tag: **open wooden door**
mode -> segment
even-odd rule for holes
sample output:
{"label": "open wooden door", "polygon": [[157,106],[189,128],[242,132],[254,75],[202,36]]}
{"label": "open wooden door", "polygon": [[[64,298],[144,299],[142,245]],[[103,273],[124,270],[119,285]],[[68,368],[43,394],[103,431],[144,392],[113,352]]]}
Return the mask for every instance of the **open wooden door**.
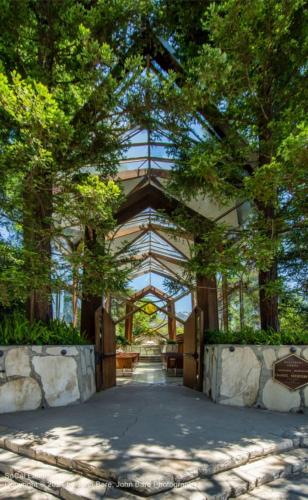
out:
{"label": "open wooden door", "polygon": [[204,329],[203,312],[200,308],[195,307],[184,325],[183,366],[183,385],[202,392],[203,380],[203,368],[204,346]]}
{"label": "open wooden door", "polygon": [[103,308],[101,307],[97,309],[95,317],[95,353],[96,375],[96,387],[97,391],[110,388],[116,385],[116,349],[115,326],[113,321],[109,313]]}

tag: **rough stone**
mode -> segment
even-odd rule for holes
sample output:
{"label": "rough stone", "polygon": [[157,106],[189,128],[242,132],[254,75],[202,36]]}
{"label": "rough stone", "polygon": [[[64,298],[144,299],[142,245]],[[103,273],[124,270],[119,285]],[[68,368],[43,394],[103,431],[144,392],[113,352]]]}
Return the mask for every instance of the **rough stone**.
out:
{"label": "rough stone", "polygon": [[291,391],[287,388],[276,382],[270,379],[266,383],[263,390],[263,402],[266,408],[271,410],[284,411],[286,412],[292,409],[298,409],[300,406],[300,395],[299,391]]}
{"label": "rough stone", "polygon": [[31,371],[30,360],[27,347],[17,347],[10,350],[9,351],[6,356],[5,363],[6,376],[19,376],[26,377],[30,375]]}
{"label": "rough stone", "polygon": [[43,347],[44,346],[31,346],[31,350],[34,352],[39,354],[42,353]]}
{"label": "rough stone", "polygon": [[305,349],[304,349],[302,353],[302,357],[303,357],[308,360],[308,348],[307,348]]}
{"label": "rough stone", "polygon": [[61,352],[63,349],[66,350],[66,356],[73,356],[78,355],[78,351],[76,347],[60,346],[52,346],[54,347],[49,347],[46,349],[46,353],[50,355],[58,356],[61,355]]}
{"label": "rough stone", "polygon": [[276,360],[276,354],[274,349],[270,348],[263,350],[263,356],[266,368],[268,369],[272,369],[273,365],[273,364]]}
{"label": "rough stone", "polygon": [[277,355],[277,360],[282,358],[286,357],[286,356],[291,354],[290,349],[290,347],[283,347],[279,348]]}
{"label": "rough stone", "polygon": [[32,378],[28,377],[26,378],[21,378],[9,381],[0,386],[0,413],[37,409],[40,405],[42,396],[40,387],[37,381]]}
{"label": "rough stone", "polygon": [[75,402],[80,398],[77,375],[77,365],[75,360],[64,356],[42,357],[35,356],[33,359],[33,365],[37,373],[40,375],[46,400],[50,406],[57,406],[66,405]]}
{"label": "rough stone", "polygon": [[303,391],[304,395],[304,403],[305,407],[308,407],[308,386],[306,386]]}
{"label": "rough stone", "polygon": [[230,404],[240,406],[250,406],[254,404],[256,400],[259,388],[259,380],[261,368],[260,364],[255,354],[252,349],[248,347],[243,347],[245,348],[236,349],[232,354],[227,347],[222,350],[222,368],[221,396],[224,396],[229,399],[221,399],[219,403],[226,404]]}
{"label": "rough stone", "polygon": [[80,357],[81,361],[81,370],[83,375],[85,375],[87,372],[86,357],[82,352]]}

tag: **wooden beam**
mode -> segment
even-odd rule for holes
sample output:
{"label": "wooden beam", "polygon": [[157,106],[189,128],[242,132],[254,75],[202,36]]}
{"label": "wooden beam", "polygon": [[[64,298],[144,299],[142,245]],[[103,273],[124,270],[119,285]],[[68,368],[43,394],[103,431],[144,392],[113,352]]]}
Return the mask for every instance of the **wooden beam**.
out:
{"label": "wooden beam", "polygon": [[176,330],[175,311],[175,307],[174,302],[168,300],[167,309],[170,315],[168,317],[168,335],[169,339],[175,341],[176,339]]}
{"label": "wooden beam", "polygon": [[[149,254],[149,255],[166,261],[173,264],[183,267],[183,266],[185,262],[184,260],[177,259],[173,257],[170,257],[165,255],[150,251]],[[187,259],[186,257],[186,261],[187,263]]]}
{"label": "wooden beam", "polygon": [[144,229],[141,225],[139,226],[135,226],[119,228],[117,231],[112,234],[111,232],[107,237],[108,240],[114,240],[120,238],[124,238],[128,236],[133,234],[142,232]]}
{"label": "wooden beam", "polygon": [[142,289],[131,296],[129,300],[133,302],[134,302],[147,295],[152,294],[164,300],[169,300],[169,296],[163,292],[152,285],[148,285]]}
{"label": "wooden beam", "polygon": [[125,328],[125,338],[130,342],[132,341],[133,333],[133,314],[129,314],[133,311],[134,308],[130,302],[128,300],[126,303],[126,309]]}
{"label": "wooden beam", "polygon": [[186,212],[187,217],[191,217],[193,216],[202,218],[203,220],[207,220],[207,219],[174,198],[169,197],[162,191],[155,186],[149,184],[134,193],[128,195],[126,199],[116,214],[116,218],[119,224],[123,224],[147,208],[152,208],[158,210],[164,210],[167,214],[172,215],[176,210],[180,208]]}
{"label": "wooden beam", "polygon": [[152,161],[160,162],[165,163],[174,163],[176,160],[172,158],[168,159],[169,158],[163,158],[151,156],[150,157],[146,156],[134,157],[124,159],[119,161],[119,164],[126,164],[132,162],[140,161],[143,162],[148,160],[149,159]]}
{"label": "wooden beam", "polygon": [[140,307],[134,307],[130,312],[125,314],[125,315],[114,321],[114,323],[115,325],[123,321],[128,317],[132,315],[141,310],[144,306],[144,305]]}
{"label": "wooden beam", "polygon": [[119,172],[117,174],[117,179],[122,181],[134,179],[142,177],[154,177],[169,178],[170,176],[170,171],[167,170],[151,168],[152,169],[145,168],[141,168],[139,169],[135,169]]}
{"label": "wooden beam", "polygon": [[[164,239],[164,237],[160,234],[161,232],[172,235],[174,234],[174,231],[170,231],[167,226],[163,226],[158,224],[152,223],[145,224],[135,225],[137,226],[120,227],[114,232],[109,234],[107,237],[108,240],[111,240],[124,237],[136,233],[143,231],[143,230],[155,232],[158,236]],[[185,232],[186,233],[181,233],[180,239],[187,240],[193,240],[193,235],[189,233]],[[169,245],[169,242],[166,238],[166,240]]]}
{"label": "wooden beam", "polygon": [[[174,314],[174,315],[171,313],[166,309],[156,305],[155,303],[155,305],[157,310],[161,311],[169,317],[174,318],[174,319],[182,324],[185,324],[185,321],[178,317]],[[155,313],[152,313],[150,314],[145,311],[144,312],[150,316]]]}
{"label": "wooden beam", "polygon": [[181,282],[183,281],[180,275],[168,267],[165,263],[160,261],[158,257],[152,255],[152,258],[165,269],[174,276],[175,279]]}

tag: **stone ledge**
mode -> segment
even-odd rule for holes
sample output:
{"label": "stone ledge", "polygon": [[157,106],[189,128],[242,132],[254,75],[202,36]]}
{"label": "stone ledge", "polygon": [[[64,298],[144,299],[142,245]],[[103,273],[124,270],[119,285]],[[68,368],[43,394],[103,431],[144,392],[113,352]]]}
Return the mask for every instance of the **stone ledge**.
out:
{"label": "stone ledge", "polygon": [[[208,459],[198,466],[189,467],[189,463],[183,463],[184,467],[177,471],[164,472],[161,466],[161,471],[154,480],[150,480],[150,470],[144,474],[132,472],[118,475],[116,471],[97,466],[73,456],[59,455],[56,448],[44,448],[44,440],[32,435],[12,432],[8,434],[5,428],[0,437],[0,446],[7,450],[19,453],[20,455],[34,459],[46,464],[59,467],[92,479],[131,484],[130,490],[141,495],[159,494],[160,492],[170,490],[174,484],[203,479],[234,469],[238,470],[246,465],[254,466],[260,460],[264,460],[278,454],[283,458],[283,453],[288,451],[295,452],[294,448],[299,442],[305,444],[308,440],[308,436],[304,433],[291,435],[276,442],[257,441],[244,450],[240,447],[229,448],[227,452],[213,450],[210,455],[212,460]],[[288,463],[289,467],[293,464]]]}
{"label": "stone ledge", "polygon": [[220,473],[216,475],[211,479],[210,477],[191,482],[173,490],[163,495],[157,495],[156,499],[162,499],[167,500],[185,498],[193,498],[196,493],[199,495],[195,498],[205,499],[212,498],[216,500],[224,500],[241,496],[251,491],[255,488],[268,483],[282,477],[287,477],[297,473],[306,469],[308,461],[308,457],[304,450],[292,450],[289,454],[273,455],[263,458],[258,461],[246,464],[235,469]]}

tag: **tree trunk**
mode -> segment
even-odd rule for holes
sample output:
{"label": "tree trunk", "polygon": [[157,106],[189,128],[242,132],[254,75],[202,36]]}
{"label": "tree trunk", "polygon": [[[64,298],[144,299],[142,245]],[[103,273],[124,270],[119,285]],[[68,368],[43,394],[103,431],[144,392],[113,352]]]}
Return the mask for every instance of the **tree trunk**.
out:
{"label": "tree trunk", "polygon": [[243,286],[243,282],[242,277],[239,281],[239,307],[240,325],[240,330],[242,331],[244,327],[245,319],[244,299]]}
{"label": "tree trunk", "polygon": [[[278,298],[277,293],[270,291],[273,282],[277,280],[278,275],[277,266],[277,260],[275,258],[265,270],[259,269],[259,300],[261,328],[265,330],[272,329],[275,331],[279,331],[278,304]],[[272,104],[271,99],[272,91],[270,79],[266,78],[269,76],[265,73],[260,92],[260,101],[264,105],[259,117],[259,156],[258,167],[260,168],[270,163],[272,159],[272,131],[270,125],[272,117]],[[254,200],[260,216],[261,232],[270,240],[275,240],[277,236],[275,228],[275,220],[276,214],[275,203],[270,202],[266,204],[262,201]]]}
{"label": "tree trunk", "polygon": [[[30,279],[28,287],[32,286],[26,305],[26,313],[30,322],[37,321],[48,323],[52,318],[52,303],[51,276],[52,254],[51,250],[53,199],[52,184],[52,176],[45,164],[43,167],[34,168],[25,179],[23,198],[24,211],[23,216],[23,228],[25,259],[25,273]],[[38,50],[37,54],[38,64],[41,70],[40,80],[50,89],[53,79],[54,40],[53,38],[52,1],[41,0],[34,5],[35,13],[39,20],[38,37]]]}
{"label": "tree trunk", "polygon": [[131,314],[132,310],[134,309],[134,305],[129,301],[127,301],[126,304],[126,314],[128,314],[130,315],[125,318],[125,338],[126,338],[128,342],[132,342],[133,334],[133,314]]}
{"label": "tree trunk", "polygon": [[228,283],[227,279],[223,274],[222,279],[222,298],[223,312],[222,316],[223,322],[223,329],[224,331],[228,331],[229,325],[229,309],[228,288]]}
{"label": "tree trunk", "polygon": [[[102,306],[103,300],[102,295],[100,296],[90,294],[83,291],[82,293],[81,316],[81,322],[80,329],[81,333],[85,334],[87,338],[90,343],[95,343],[95,313],[98,308]],[[97,251],[96,232],[87,226],[85,232],[85,247],[92,255],[94,260]],[[85,267],[83,273],[83,279],[84,289],[86,288],[87,280],[92,279],[91,276],[88,276],[87,270]]]}
{"label": "tree trunk", "polygon": [[77,327],[78,321],[78,278],[76,274],[77,273],[73,273],[72,290],[72,303],[73,317],[73,321],[72,323],[74,327]]}
{"label": "tree trunk", "polygon": [[[260,316],[261,328],[264,330],[272,329],[275,331],[279,331],[278,302],[278,296],[276,292],[271,290],[273,283],[278,279],[277,260],[274,258],[270,265],[265,270],[259,269],[259,298]],[[267,238],[271,239],[275,238],[274,220],[275,214],[275,210],[273,206],[265,206],[261,203],[256,202],[257,207],[265,225],[264,232]]]}
{"label": "tree trunk", "polygon": [[264,271],[259,271],[259,297],[260,309],[261,329],[265,330],[272,329],[275,331],[279,331],[278,306],[278,298],[277,294],[269,293],[267,292],[266,287],[277,279],[277,264],[275,261],[268,270]]}
{"label": "tree trunk", "polygon": [[26,304],[26,310],[27,316],[30,322],[37,321],[48,323],[52,318],[51,281],[51,245],[52,223],[52,186],[51,177],[37,169],[29,176],[25,180],[25,186],[23,196],[23,228],[25,259],[25,272],[28,279],[29,295]]}

